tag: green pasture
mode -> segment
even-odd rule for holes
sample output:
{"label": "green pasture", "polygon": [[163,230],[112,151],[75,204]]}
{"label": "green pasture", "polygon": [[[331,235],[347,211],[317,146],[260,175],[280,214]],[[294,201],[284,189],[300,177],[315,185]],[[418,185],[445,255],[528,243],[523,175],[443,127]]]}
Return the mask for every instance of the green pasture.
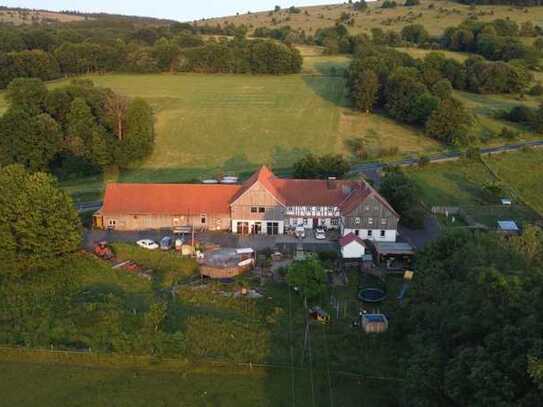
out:
{"label": "green pasture", "polygon": [[[483,163],[473,160],[463,160],[440,164],[435,164],[420,168],[412,168],[405,171],[418,187],[420,199],[429,207],[436,206],[457,206],[461,207],[478,222],[490,226],[495,226],[497,219],[513,219],[521,222],[531,222],[538,218],[534,210],[541,212],[543,208],[540,197],[543,192],[543,150],[529,150],[482,158],[492,170],[491,172]],[[495,183],[502,185],[506,189],[508,195],[515,197],[520,197],[521,202],[514,198],[514,207],[504,207],[500,206],[498,197],[490,202],[484,192],[483,186]],[[498,174],[498,180],[493,174]]]}
{"label": "green pasture", "polygon": [[518,193],[526,203],[541,214],[543,214],[543,150],[539,149],[535,150],[529,150],[518,153],[514,153],[495,156],[491,159],[484,159],[495,173]]}
{"label": "green pasture", "polygon": [[[178,182],[195,180],[227,173],[246,175],[262,164],[267,164],[278,170],[289,168],[295,161],[309,152],[318,154],[331,153],[347,153],[344,140],[357,136],[369,136],[371,145],[383,148],[397,147],[402,154],[437,151],[440,145],[429,139],[416,129],[398,124],[382,115],[356,113],[350,108],[342,73],[350,60],[346,57],[317,56],[307,57],[304,74],[285,76],[171,74],[141,75],[97,75],[88,77],[98,86],[107,87],[129,97],[142,97],[151,104],[155,112],[156,139],[154,152],[145,162],[135,164],[133,168],[114,173],[108,172],[103,176],[63,182],[63,187],[79,201],[88,201],[100,198],[104,181],[137,182]],[[67,81],[55,81],[49,87],[63,86]]]}

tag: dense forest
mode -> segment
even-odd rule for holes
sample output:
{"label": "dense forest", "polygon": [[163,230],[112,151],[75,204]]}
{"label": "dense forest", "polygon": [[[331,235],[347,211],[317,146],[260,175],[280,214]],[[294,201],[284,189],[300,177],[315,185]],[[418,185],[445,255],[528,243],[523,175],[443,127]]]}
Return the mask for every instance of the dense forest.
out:
{"label": "dense forest", "polygon": [[402,325],[395,333],[399,338],[408,338],[408,351],[401,364],[406,377],[403,387],[408,405],[427,406],[493,405],[498,406],[538,406],[543,404],[543,234],[538,227],[527,227],[522,236],[507,238],[491,233],[456,232],[448,234],[417,255],[417,271],[409,301],[397,323]]}
{"label": "dense forest", "polygon": [[298,51],[285,45],[267,40],[249,41],[244,39],[245,29],[228,27],[220,30],[235,35],[233,39],[205,40],[199,34],[207,31],[188,24],[177,23],[167,26],[137,28],[124,24],[107,28],[90,29],[84,24],[53,27],[40,27],[0,28],[0,88],[5,88],[13,79],[23,77],[39,78],[45,81],[73,75],[108,72],[126,72],[145,73],[178,71],[274,74],[295,73],[301,71],[302,59]]}

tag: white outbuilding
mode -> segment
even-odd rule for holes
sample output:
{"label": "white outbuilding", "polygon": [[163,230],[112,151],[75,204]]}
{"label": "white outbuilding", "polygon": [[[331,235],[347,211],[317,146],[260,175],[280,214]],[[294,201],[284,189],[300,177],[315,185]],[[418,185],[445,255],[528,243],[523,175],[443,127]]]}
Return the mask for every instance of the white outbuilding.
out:
{"label": "white outbuilding", "polygon": [[353,233],[349,233],[341,238],[339,241],[342,257],[345,259],[361,259],[365,254],[366,250],[366,246],[362,239],[361,239]]}

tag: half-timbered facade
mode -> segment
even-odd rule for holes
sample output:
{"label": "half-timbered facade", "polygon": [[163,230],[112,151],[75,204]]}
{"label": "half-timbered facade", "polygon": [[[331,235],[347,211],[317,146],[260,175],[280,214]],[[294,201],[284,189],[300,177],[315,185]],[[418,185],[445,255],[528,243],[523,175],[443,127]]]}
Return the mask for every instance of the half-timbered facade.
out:
{"label": "half-timbered facade", "polygon": [[342,235],[353,234],[361,239],[395,242],[399,216],[389,204],[365,181],[340,180],[308,180],[278,178],[264,165],[242,185],[146,184],[109,184],[106,189],[103,207],[95,214],[94,223],[96,227],[124,230],[171,229],[188,225],[207,230],[230,230],[234,233],[278,235],[301,226],[307,229],[322,227],[330,229],[339,229]]}

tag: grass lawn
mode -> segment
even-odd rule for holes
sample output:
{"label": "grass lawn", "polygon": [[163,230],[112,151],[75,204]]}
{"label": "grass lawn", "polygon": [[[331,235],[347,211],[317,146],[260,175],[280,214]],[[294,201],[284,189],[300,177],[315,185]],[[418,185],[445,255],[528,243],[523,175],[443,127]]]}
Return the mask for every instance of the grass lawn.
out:
{"label": "grass lawn", "polygon": [[543,150],[539,149],[522,152],[495,156],[490,159],[484,159],[487,163],[497,174],[502,179],[512,186],[529,205],[541,214],[543,214]]}
{"label": "grass lawn", "polygon": [[540,197],[543,192],[543,150],[529,150],[483,158],[492,170],[505,182],[506,189],[521,197],[532,208],[527,208],[518,202],[510,208],[500,206],[497,198],[490,203],[485,196],[481,186],[496,181],[494,176],[481,162],[466,160],[432,165],[422,168],[412,168],[405,171],[409,177],[415,182],[419,189],[421,199],[428,207],[437,206],[461,206],[477,221],[488,226],[495,226],[497,219],[513,219],[522,222],[535,220],[537,216],[532,209],[541,212],[543,208]]}
{"label": "grass lawn", "polygon": [[419,188],[420,196],[421,200],[428,206],[474,206],[481,205],[483,201],[481,185],[490,182],[494,179],[491,173],[479,162],[468,160],[461,160],[452,162],[439,164],[435,164],[420,168],[411,168],[405,171]]}

